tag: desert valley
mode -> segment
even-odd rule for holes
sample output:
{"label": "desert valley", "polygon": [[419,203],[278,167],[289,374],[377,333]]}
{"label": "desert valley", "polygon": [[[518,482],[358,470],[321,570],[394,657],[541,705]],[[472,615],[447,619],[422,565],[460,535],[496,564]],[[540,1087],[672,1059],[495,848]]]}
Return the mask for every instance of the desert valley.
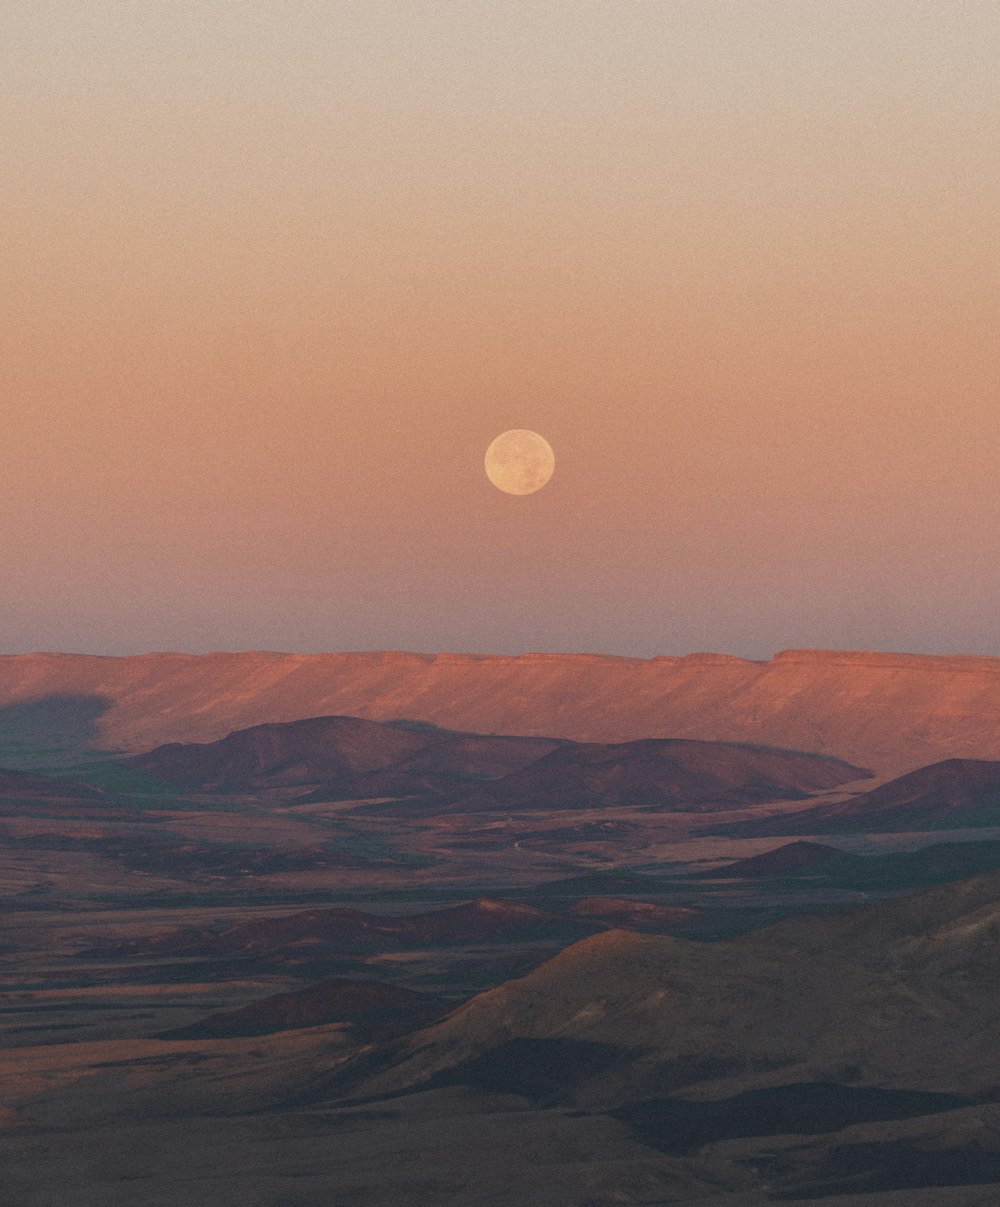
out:
{"label": "desert valley", "polygon": [[0,327],[0,1207],[997,1207],[1000,1201],[1000,649],[998,638],[1000,3],[860,0],[199,0],[189,3],[35,0],[4,5],[0,47],[4,315]]}
{"label": "desert valley", "polygon": [[562,655],[489,658],[406,655],[11,656],[0,661],[3,1122],[0,1202],[11,1207],[394,1204],[599,1205],[616,1203],[988,1205],[1000,1198],[1000,1070],[996,997],[1000,912],[1000,660],[790,651],[764,663],[712,655],[644,660]]}

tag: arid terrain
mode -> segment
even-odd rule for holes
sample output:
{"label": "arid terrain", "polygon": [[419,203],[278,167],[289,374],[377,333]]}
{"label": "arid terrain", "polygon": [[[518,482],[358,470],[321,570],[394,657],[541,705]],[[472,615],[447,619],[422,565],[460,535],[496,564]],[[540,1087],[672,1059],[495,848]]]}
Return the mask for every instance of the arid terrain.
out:
{"label": "arid terrain", "polygon": [[4,1207],[155,1207],[469,1204],[589,1207],[615,1203],[976,1205],[1000,1202],[1000,1018],[996,1003],[1000,930],[1000,661],[802,652],[758,664],[716,656],[640,661],[579,656],[227,655],[102,659],[47,654],[0,660],[0,888],[5,926],[0,946],[2,1068],[0,1202]]}

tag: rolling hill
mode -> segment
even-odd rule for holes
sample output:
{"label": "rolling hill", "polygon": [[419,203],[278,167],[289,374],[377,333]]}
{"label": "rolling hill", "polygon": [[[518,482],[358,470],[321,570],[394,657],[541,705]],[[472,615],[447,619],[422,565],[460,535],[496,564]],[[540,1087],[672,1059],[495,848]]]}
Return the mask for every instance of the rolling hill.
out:
{"label": "rolling hill", "polygon": [[192,792],[251,792],[269,788],[312,787],[298,802],[381,797],[429,799],[435,811],[464,813],[548,809],[636,806],[699,810],[734,808],[776,799],[797,799],[870,775],[862,769],[825,756],[726,743],[650,739],[624,744],[579,744],[557,740],[454,733],[430,728],[407,728],[347,717],[325,717],[240,730],[213,744],[170,744],[123,761],[126,767]]}
{"label": "rolling hill", "polygon": [[995,1029],[995,983],[1000,970],[1000,872],[993,873],[837,915],[789,919],[732,941],[703,945],[676,938],[610,931],[579,941],[521,979],[476,996],[442,1020],[385,1052],[382,1069],[362,1076],[351,1095],[368,1096],[447,1084],[464,1084],[587,1109],[608,1109],[675,1096],[717,1099],[754,1087],[837,1083],[924,1092],[991,1096],[1000,1082],[1000,1053],[982,1040]]}
{"label": "rolling hill", "polygon": [[918,769],[843,802],[813,807],[782,818],[762,818],[721,828],[716,832],[745,837],[803,834],[814,835],[845,833],[926,831],[1000,826],[1000,761],[950,759]]}
{"label": "rolling hill", "polygon": [[737,808],[777,799],[802,799],[812,793],[870,776],[867,771],[827,757],[726,743],[660,739],[649,739],[621,744],[577,744],[560,746],[528,766],[480,788],[450,806],[451,813],[630,806],[696,811]]}

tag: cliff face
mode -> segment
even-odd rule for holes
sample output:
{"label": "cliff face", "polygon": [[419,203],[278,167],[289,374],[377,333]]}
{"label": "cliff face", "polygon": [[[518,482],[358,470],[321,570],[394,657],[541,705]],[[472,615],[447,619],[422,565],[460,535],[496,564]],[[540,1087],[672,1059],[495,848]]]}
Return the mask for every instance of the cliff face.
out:
{"label": "cliff face", "polygon": [[789,650],[764,663],[708,654],[638,660],[590,655],[525,655],[514,657],[388,652],[303,655],[257,652],[200,655],[156,654],[115,658],[54,654],[0,657],[0,724],[16,722],[21,711],[36,716],[44,701],[59,701],[58,715],[72,717],[74,700],[91,717],[88,741],[100,748],[139,752],[170,741],[210,741],[250,725],[325,715],[350,715],[380,720],[405,718],[467,731],[554,736],[601,742],[666,737],[749,742],[834,755],[883,774],[897,773],[950,757],[1000,759],[1000,659]]}

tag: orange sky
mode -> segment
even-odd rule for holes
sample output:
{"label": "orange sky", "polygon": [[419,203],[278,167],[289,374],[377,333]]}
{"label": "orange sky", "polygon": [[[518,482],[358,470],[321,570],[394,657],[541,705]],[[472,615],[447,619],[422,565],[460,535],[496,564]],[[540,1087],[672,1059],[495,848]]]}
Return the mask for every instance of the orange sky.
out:
{"label": "orange sky", "polygon": [[[757,657],[796,644],[997,653],[1000,253],[1000,9],[993,3],[597,0],[408,0],[147,4],[37,0],[8,15],[0,48],[2,346],[3,450],[0,600],[4,653],[41,648],[117,653],[160,648],[591,650],[647,655],[709,648]],[[482,455],[493,436],[510,427],[534,427],[554,445],[558,468],[548,488],[524,499],[500,495],[483,477]]]}

